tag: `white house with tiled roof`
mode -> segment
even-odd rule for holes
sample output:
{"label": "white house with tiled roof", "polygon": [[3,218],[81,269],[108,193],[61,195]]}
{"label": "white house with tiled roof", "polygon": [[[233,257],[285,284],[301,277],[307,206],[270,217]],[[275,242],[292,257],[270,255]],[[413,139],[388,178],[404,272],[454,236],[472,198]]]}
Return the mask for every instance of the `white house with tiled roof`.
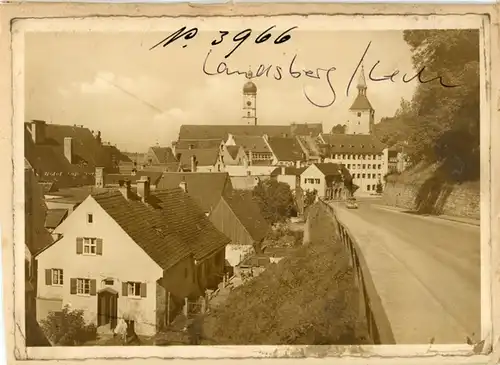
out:
{"label": "white house with tiled roof", "polygon": [[144,178],[138,184],[135,194],[127,183],[121,188],[89,195],[55,231],[61,235],[60,239],[40,252],[36,257],[38,273],[37,320],[45,318],[50,311],[60,311],[66,305],[84,311],[86,321],[96,324],[101,331],[110,331],[116,326],[117,318],[125,318],[139,335],[152,335],[166,324],[168,308],[172,314],[182,308],[185,297],[196,297],[222,280],[225,260],[225,246],[231,241],[214,227],[196,203],[180,188],[150,192],[148,179]]}
{"label": "white house with tiled roof", "polygon": [[359,76],[357,87],[358,93],[354,101],[349,110],[351,115],[346,125],[346,134],[370,134],[373,130],[375,114],[375,111],[368,99],[367,94],[367,86],[363,66]]}
{"label": "white house with tiled roof", "polygon": [[383,183],[383,177],[388,171],[388,147],[371,134],[359,134],[355,135],[343,134],[321,134],[318,142],[325,146],[326,155],[324,161],[342,164],[349,170],[354,180],[354,182],[359,188],[356,193],[357,195],[374,193],[379,182]]}

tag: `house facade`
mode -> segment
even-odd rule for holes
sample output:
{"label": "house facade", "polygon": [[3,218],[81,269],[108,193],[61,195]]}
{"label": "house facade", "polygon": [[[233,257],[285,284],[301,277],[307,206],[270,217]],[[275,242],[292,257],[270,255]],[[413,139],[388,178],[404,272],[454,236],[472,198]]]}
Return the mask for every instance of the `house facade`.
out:
{"label": "house facade", "polygon": [[214,225],[218,229],[228,237],[232,242],[226,246],[226,259],[230,265],[234,267],[241,263],[246,256],[261,252],[262,242],[271,228],[262,215],[259,205],[252,197],[252,192],[248,191],[234,191],[221,198],[219,203],[210,215],[209,219]]}
{"label": "house facade", "polygon": [[348,135],[338,134],[322,134],[320,137],[321,142],[325,144],[328,152],[324,161],[334,163],[343,164],[349,171],[359,189],[355,194],[368,194],[376,192],[377,184],[383,181],[383,176],[389,171],[389,151],[386,145],[377,140],[373,135],[365,134]]}
{"label": "house facade", "polygon": [[301,181],[301,189],[304,191],[311,191],[316,190],[318,197],[326,199],[345,199],[349,195],[348,190],[344,183],[346,179],[346,171],[342,169],[341,165],[334,163],[320,163],[316,164],[313,164],[306,168],[300,175]]}
{"label": "house facade", "polygon": [[203,293],[208,286],[214,284],[213,276],[224,270],[212,267],[224,261],[224,249],[229,240],[214,227],[188,195],[179,188],[152,193],[148,189],[148,182],[146,177],[137,189],[137,193],[132,192],[128,183],[120,189],[91,195],[56,229],[61,238],[37,255],[38,270],[37,319],[43,319],[52,311],[59,311],[67,304],[73,309],[83,309],[86,322],[96,324],[102,331],[112,331],[118,318],[124,318],[138,335],[151,335],[164,326],[170,312],[181,309],[184,297],[195,297]]}

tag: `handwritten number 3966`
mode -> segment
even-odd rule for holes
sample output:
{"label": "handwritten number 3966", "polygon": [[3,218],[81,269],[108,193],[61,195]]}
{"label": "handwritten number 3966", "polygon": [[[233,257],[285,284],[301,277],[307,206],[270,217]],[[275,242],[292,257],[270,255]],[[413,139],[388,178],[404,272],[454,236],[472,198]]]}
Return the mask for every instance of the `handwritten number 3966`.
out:
{"label": "handwritten number 3966", "polygon": [[[252,29],[245,29],[234,36],[232,40],[238,44],[224,57],[226,58],[230,57],[234,51],[238,48],[250,37],[252,33]],[[274,44],[279,44],[283,43],[287,41],[292,37],[289,32],[297,27],[296,26],[289,29],[282,33],[274,40]],[[258,44],[266,42],[272,35],[269,31],[277,26],[272,26],[263,32],[255,39],[255,43]],[[210,43],[214,46],[220,44],[229,33],[228,31],[220,31],[220,39],[215,39]]]}
{"label": "handwritten number 3966", "polygon": [[[150,48],[150,51],[160,45],[164,47],[180,38],[184,38],[185,40],[189,40],[195,37],[198,32],[198,28],[192,28],[186,31],[186,26],[177,31]],[[234,52],[237,49],[251,36],[252,30],[248,28],[238,33],[232,38],[233,42],[237,43],[236,46],[224,57],[226,58],[230,57]],[[274,25],[270,27],[263,32],[255,39],[255,43],[258,44],[263,43],[270,39],[272,35],[269,31],[277,26]],[[289,32],[298,26],[293,27],[288,29],[282,33],[274,40],[274,44],[279,44],[284,43],[291,39]],[[229,33],[228,31],[219,31],[219,39],[215,39],[210,43],[214,46],[221,44]]]}

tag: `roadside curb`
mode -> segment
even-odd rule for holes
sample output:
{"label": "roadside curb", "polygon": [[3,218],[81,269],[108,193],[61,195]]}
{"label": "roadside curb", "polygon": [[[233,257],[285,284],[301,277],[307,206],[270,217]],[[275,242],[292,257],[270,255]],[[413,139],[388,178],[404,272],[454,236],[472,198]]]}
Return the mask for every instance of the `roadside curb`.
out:
{"label": "roadside curb", "polygon": [[[416,215],[422,217],[428,217],[433,218],[460,223],[472,226],[480,227],[480,221],[478,220],[467,218],[463,218],[444,215],[434,215],[429,214],[425,215]],[[377,208],[407,213],[411,212],[410,210],[398,207],[380,204],[373,204],[373,206]]]}

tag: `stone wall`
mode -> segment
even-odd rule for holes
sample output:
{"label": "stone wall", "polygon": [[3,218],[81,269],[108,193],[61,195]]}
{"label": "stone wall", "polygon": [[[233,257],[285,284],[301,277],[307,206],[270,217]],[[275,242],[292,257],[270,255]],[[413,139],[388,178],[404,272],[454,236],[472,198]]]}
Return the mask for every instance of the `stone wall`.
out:
{"label": "stone wall", "polygon": [[470,218],[479,219],[480,215],[480,191],[478,183],[456,184],[445,183],[435,180],[430,179],[424,182],[392,181],[387,183],[383,195],[383,200],[385,204],[423,213],[432,214],[439,214]]}

